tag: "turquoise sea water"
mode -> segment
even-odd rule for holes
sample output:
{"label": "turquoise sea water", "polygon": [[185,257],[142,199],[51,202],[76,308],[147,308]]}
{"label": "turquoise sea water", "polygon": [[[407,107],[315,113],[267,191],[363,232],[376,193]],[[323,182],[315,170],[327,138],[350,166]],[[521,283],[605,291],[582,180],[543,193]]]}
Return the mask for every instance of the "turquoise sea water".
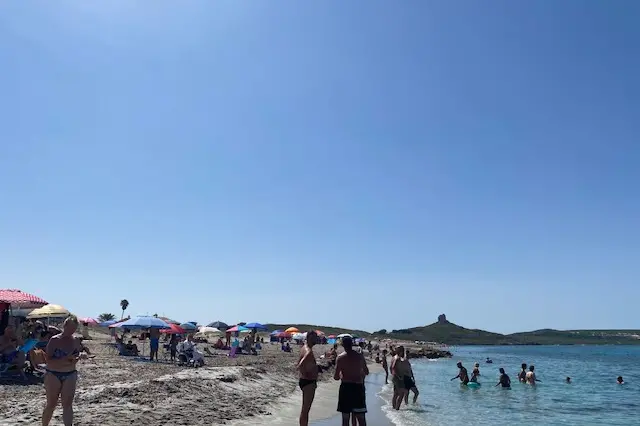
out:
{"label": "turquoise sea water", "polygon": [[[389,402],[392,390],[390,386],[382,386],[377,395],[382,401],[382,413],[397,426],[425,425],[436,426],[479,425],[505,426],[517,424],[538,425],[640,425],[640,347],[615,346],[510,346],[506,347],[462,347],[453,349],[454,358],[433,361],[415,360],[412,364],[420,393],[418,405],[403,406],[400,411],[392,410]],[[478,390],[461,387],[458,381],[450,381],[457,373],[456,363],[461,360],[470,373],[475,362],[480,363],[482,385]],[[535,388],[517,382],[517,373],[522,362],[535,365],[538,378],[541,382]],[[496,387],[499,367],[503,367],[512,380],[512,390],[506,390]],[[618,375],[624,376],[626,384],[621,386],[615,383]],[[568,375],[574,382],[569,385],[564,382]],[[493,364],[484,363],[487,356],[493,360]],[[381,413],[371,412],[369,417],[375,417]]]}

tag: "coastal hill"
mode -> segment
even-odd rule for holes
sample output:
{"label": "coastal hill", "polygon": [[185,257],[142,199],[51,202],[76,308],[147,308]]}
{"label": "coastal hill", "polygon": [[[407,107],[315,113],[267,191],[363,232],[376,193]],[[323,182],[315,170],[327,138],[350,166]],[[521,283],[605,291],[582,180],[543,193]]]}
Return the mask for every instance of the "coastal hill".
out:
{"label": "coastal hill", "polygon": [[[476,329],[469,329],[455,324],[447,320],[443,313],[438,317],[438,321],[429,325],[397,330],[380,330],[372,333],[360,330],[352,330],[343,328],[314,325],[293,325],[302,331],[319,329],[328,334],[338,334],[345,333],[354,334],[360,337],[377,339],[386,338],[400,340],[433,342],[451,345],[593,345],[640,345],[640,330],[561,330],[547,329],[509,334],[502,334]],[[269,330],[286,329],[290,325],[267,324]]]}

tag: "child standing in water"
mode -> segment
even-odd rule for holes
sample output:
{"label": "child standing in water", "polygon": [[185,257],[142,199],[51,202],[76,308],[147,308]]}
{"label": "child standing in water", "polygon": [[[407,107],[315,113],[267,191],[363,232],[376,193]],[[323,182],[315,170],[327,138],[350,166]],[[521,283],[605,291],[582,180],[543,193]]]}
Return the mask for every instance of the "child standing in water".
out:
{"label": "child standing in water", "polygon": [[476,363],[472,372],[472,376],[470,380],[472,382],[477,382],[480,375],[479,367],[479,363]]}

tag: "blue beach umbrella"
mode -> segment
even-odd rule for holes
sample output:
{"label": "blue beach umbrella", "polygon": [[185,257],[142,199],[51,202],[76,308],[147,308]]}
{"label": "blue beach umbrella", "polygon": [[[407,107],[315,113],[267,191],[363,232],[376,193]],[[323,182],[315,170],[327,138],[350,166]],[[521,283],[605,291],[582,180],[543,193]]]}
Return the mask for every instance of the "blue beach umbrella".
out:
{"label": "blue beach umbrella", "polygon": [[283,333],[283,330],[275,330],[269,334],[272,336],[275,336],[281,333]]}
{"label": "blue beach umbrella", "polygon": [[185,322],[187,323],[180,324],[180,327],[184,329],[186,331],[197,331],[197,326],[195,325],[191,322]]}
{"label": "blue beach umbrella", "polygon": [[249,323],[244,325],[245,328],[252,329],[261,330],[263,331],[268,329],[264,326],[265,325],[259,323],[253,322],[254,323]]}
{"label": "blue beach umbrella", "polygon": [[150,316],[141,316],[132,318],[117,325],[118,328],[137,329],[145,329],[150,328],[165,329],[170,328],[169,324],[162,320],[158,318]]}
{"label": "blue beach umbrella", "polygon": [[114,320],[108,320],[99,324],[100,327],[107,327],[116,323],[118,321]]}

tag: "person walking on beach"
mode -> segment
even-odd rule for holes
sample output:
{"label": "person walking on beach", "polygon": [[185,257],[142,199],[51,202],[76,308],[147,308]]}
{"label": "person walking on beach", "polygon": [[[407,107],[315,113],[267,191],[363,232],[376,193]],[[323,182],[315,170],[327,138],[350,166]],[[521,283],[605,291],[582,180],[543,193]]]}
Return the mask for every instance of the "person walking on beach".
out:
{"label": "person walking on beach", "polygon": [[525,383],[526,381],[527,369],[527,365],[526,363],[522,363],[521,367],[521,371],[518,376],[518,378],[520,382]]}
{"label": "person walking on beach", "polygon": [[385,349],[382,351],[381,364],[382,367],[385,372],[385,384],[388,384],[389,370],[387,360],[387,350]]}
{"label": "person walking on beach", "polygon": [[346,337],[342,339],[342,344],[345,352],[339,355],[336,362],[336,367],[334,375],[334,380],[341,380],[339,392],[337,411],[342,412],[342,426],[349,426],[350,419],[355,417],[359,426],[366,426],[366,395],[364,381],[369,372],[364,355],[353,350],[353,341],[351,337]]}
{"label": "person walking on beach", "polygon": [[302,405],[299,420],[300,426],[308,426],[309,422],[309,413],[315,396],[315,392],[317,387],[318,369],[315,356],[313,352],[313,347],[317,341],[317,335],[315,331],[309,331],[307,334],[306,342],[301,351],[299,360],[297,366],[299,373],[299,386],[302,392]]}
{"label": "person walking on beach", "polygon": [[59,400],[61,400],[63,411],[63,422],[65,426],[73,426],[73,402],[75,394],[77,377],[76,365],[78,360],[87,358],[88,350],[82,346],[80,339],[73,337],[78,327],[78,319],[74,316],[70,316],[65,319],[62,333],[51,338],[46,349],[47,360],[44,384],[46,395],[46,402],[42,417],[42,426],[48,426]]}
{"label": "person walking on beach", "polygon": [[459,378],[461,383],[462,384],[466,386],[469,382],[468,372],[466,368],[461,364],[463,363],[458,361],[457,366],[459,370],[459,374],[450,380],[452,381]]}
{"label": "person walking on beach", "polygon": [[405,386],[404,378],[408,371],[406,365],[408,362],[405,358],[405,350],[403,346],[398,346],[395,350],[395,355],[392,359],[391,366],[392,381],[394,389],[392,400],[392,407],[397,410],[399,410],[405,395],[410,391]]}
{"label": "person walking on beach", "polygon": [[503,367],[499,369],[500,375],[499,381],[496,385],[496,387],[501,385],[503,389],[507,389],[510,388],[510,384],[511,384],[510,378],[506,373]]}

